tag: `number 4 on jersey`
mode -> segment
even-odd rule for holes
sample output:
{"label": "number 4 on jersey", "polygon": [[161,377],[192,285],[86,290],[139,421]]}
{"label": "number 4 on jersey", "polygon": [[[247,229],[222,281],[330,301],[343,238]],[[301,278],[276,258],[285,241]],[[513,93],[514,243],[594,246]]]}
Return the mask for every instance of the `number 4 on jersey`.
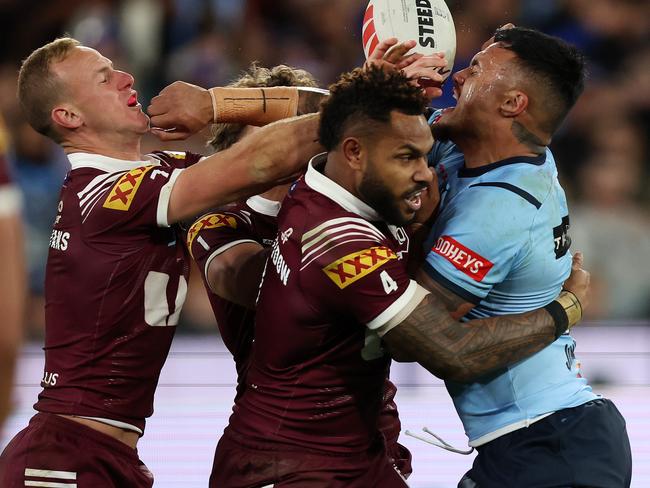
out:
{"label": "number 4 on jersey", "polygon": [[386,294],[390,294],[392,292],[397,290],[398,288],[397,282],[393,279],[390,276],[386,270],[385,270],[380,273],[380,277],[384,290]]}

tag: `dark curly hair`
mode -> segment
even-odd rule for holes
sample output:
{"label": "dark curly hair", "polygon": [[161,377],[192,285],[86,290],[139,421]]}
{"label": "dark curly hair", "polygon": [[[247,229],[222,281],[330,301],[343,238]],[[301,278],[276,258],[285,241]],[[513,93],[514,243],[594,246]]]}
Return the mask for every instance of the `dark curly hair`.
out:
{"label": "dark curly hair", "polygon": [[428,103],[421,89],[411,83],[403,74],[391,70],[385,71],[375,65],[367,68],[358,68],[348,73],[343,74],[337,82],[329,87],[330,95],[321,105],[321,116],[319,130],[319,142],[328,151],[334,149],[341,141],[345,132],[350,126],[359,122],[369,123],[373,121],[384,123],[389,122],[391,112],[395,110],[408,115],[418,115],[423,113]]}
{"label": "dark curly hair", "polygon": [[[280,65],[270,68],[259,66],[257,62],[253,62],[248,69],[242,76],[228,85],[229,87],[246,88],[289,86],[318,87],[318,84],[314,77],[307,71],[290,67],[285,65]],[[212,138],[208,144],[213,147],[217,152],[228,148],[240,138],[245,126],[241,124],[227,123],[217,123],[212,126]]]}

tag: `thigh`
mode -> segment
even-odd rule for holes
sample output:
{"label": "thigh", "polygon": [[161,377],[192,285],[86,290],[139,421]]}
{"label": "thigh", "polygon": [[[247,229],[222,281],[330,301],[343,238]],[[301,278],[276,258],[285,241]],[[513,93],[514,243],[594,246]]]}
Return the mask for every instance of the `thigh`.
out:
{"label": "thigh", "polygon": [[274,449],[260,450],[248,448],[231,439],[225,434],[218,443],[209,484],[210,488],[367,488],[407,488],[407,484],[388,458],[383,450],[375,455],[351,457],[319,455],[297,451],[286,451]]}
{"label": "thigh", "polygon": [[471,470],[467,475],[479,488],[517,488],[524,486],[531,488],[628,488],[631,480],[631,461],[630,448],[624,421],[614,405],[609,400],[596,400],[578,407],[562,410],[532,425],[501,437],[479,448]]}
{"label": "thigh", "polygon": [[41,417],[32,419],[29,426],[13,439],[2,454],[0,461],[0,479],[2,488],[23,488],[27,486],[64,486],[68,484],[78,488],[115,487],[150,488],[153,484],[153,478],[150,472],[138,458],[134,451],[117,441],[100,433],[71,421],[58,417],[49,422]]}

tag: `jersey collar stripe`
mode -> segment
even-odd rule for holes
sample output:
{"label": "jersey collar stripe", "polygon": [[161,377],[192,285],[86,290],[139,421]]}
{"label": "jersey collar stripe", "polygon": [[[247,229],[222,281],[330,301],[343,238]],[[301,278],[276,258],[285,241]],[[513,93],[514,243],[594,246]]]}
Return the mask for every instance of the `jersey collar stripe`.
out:
{"label": "jersey collar stripe", "polygon": [[322,223],[313,229],[303,234],[301,241],[303,245],[307,245],[307,242],[312,239],[317,237],[319,233],[326,229],[342,224],[355,223],[363,226],[367,228],[367,230],[376,235],[380,238],[384,238],[384,235],[375,227],[364,219],[352,217],[342,217],[340,218],[332,219]]}
{"label": "jersey collar stripe", "polygon": [[81,191],[77,193],[77,197],[80,199],[80,203],[83,204],[90,196],[92,194],[99,190],[108,179],[115,179],[123,173],[121,172],[117,173],[104,173],[93,178],[85,188]]}
{"label": "jersey collar stripe", "polygon": [[327,197],[348,211],[356,214],[367,220],[374,221],[381,220],[379,214],[371,207],[317,170],[314,166],[324,164],[327,158],[327,153],[322,153],[315,156],[310,160],[305,177],[306,184],[315,191]]}
{"label": "jersey collar stripe", "polygon": [[318,259],[325,254],[334,249],[342,245],[343,245],[355,242],[369,242],[374,243],[378,242],[374,239],[364,238],[359,239],[350,239],[342,241],[328,247],[318,254],[311,258],[308,262],[301,266],[300,271],[304,270],[308,266],[313,262]]}
{"label": "jersey collar stripe", "polygon": [[122,173],[114,175],[95,188],[92,192],[88,193],[86,197],[79,202],[79,204],[82,210],[82,213],[90,207],[93,206],[96,201],[105,195],[106,191],[110,190],[110,189]]}
{"label": "jersey collar stripe", "polygon": [[324,239],[328,237],[332,237],[339,233],[346,231],[355,231],[372,236],[380,241],[386,238],[380,233],[374,231],[365,226],[358,225],[354,223],[350,223],[350,224],[331,227],[324,230],[306,243],[303,243],[302,249],[302,253],[304,253]]}
{"label": "jersey collar stripe", "polygon": [[[342,239],[353,237],[359,237],[371,242],[381,243],[381,239],[377,239],[375,236],[366,234],[367,233],[351,231],[353,232],[347,232],[342,234],[338,234],[326,240],[308,253],[303,256],[301,262],[304,262],[312,255],[326,247],[332,243]],[[323,235],[323,237],[328,237],[327,235]]]}

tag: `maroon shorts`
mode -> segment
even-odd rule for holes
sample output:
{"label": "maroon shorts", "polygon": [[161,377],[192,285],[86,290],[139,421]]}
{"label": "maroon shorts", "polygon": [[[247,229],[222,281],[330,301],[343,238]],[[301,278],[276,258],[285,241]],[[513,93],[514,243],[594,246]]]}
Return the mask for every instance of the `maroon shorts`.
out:
{"label": "maroon shorts", "polygon": [[412,456],[409,450],[404,446],[398,443],[396,439],[392,442],[388,442],[386,450],[390,461],[402,475],[406,480],[412,473]]}
{"label": "maroon shorts", "polygon": [[0,456],[0,487],[5,488],[24,488],[28,486],[65,486],[71,488],[149,488],[153,486],[153,476],[139,459],[136,450],[113,438],[74,421],[52,414],[38,413],[30,421],[29,425],[15,436]]}
{"label": "maroon shorts", "polygon": [[253,448],[249,443],[243,444],[227,431],[218,443],[209,485],[210,488],[366,488],[408,488],[406,482],[388,458],[383,447],[372,454],[349,456],[326,455],[294,450],[272,449],[268,445],[263,449]]}

